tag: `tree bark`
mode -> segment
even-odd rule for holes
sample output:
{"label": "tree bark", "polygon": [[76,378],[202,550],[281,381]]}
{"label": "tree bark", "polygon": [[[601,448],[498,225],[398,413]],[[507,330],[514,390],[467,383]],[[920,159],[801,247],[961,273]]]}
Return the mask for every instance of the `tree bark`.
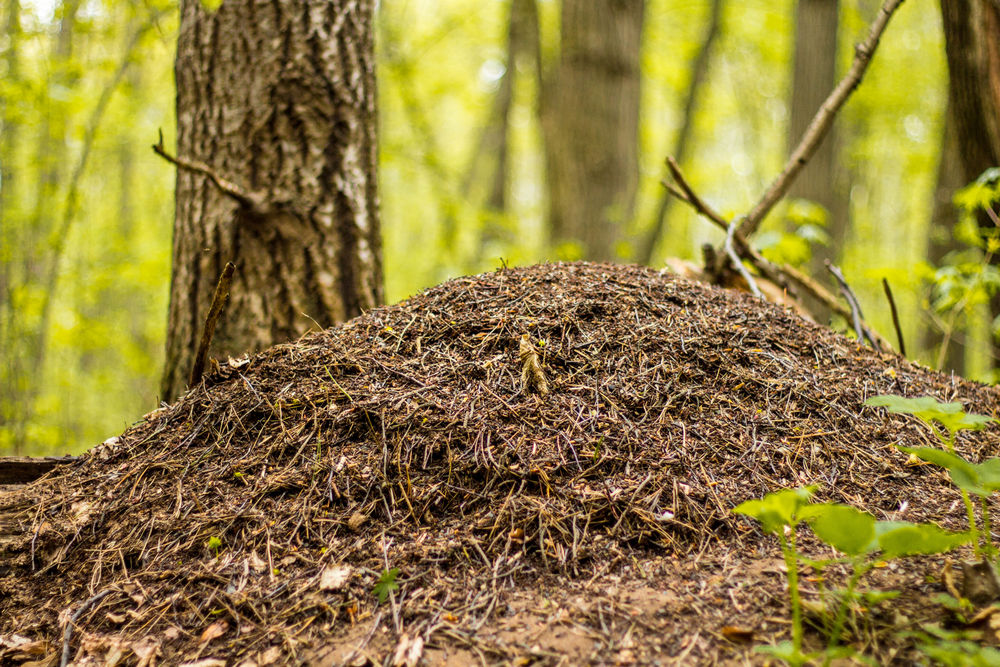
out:
{"label": "tree bark", "polygon": [[[795,54],[790,108],[789,141],[793,147],[801,139],[815,114],[836,84],[837,42],[839,15],[839,0],[798,0],[796,14]],[[824,139],[789,191],[789,198],[805,199],[821,205],[827,212],[827,229],[830,244],[815,246],[810,272],[815,276],[826,275],[824,260],[836,261],[845,243],[848,229],[848,208],[843,189],[838,187],[839,176],[836,163],[836,128]]]}
{"label": "tree bark", "polygon": [[971,182],[987,168],[1000,164],[1000,5],[993,0],[941,0],[941,6],[950,79],[949,96],[966,183]]}
{"label": "tree bark", "polygon": [[[985,169],[1000,165],[1000,4],[994,0],[940,0],[950,81],[949,102],[963,174],[963,182],[968,183],[976,179]],[[1000,316],[1000,293],[991,299],[990,308],[992,317]],[[992,346],[994,361],[1000,357],[1000,346],[995,339]],[[990,226],[990,222],[984,218],[982,226]],[[994,258],[994,264],[1000,263],[1000,258]]]}
{"label": "tree bark", "polygon": [[545,143],[551,237],[554,245],[578,244],[581,257],[594,260],[617,259],[616,246],[625,223],[632,217],[638,181],[638,126],[640,83],[640,49],[644,10],[644,0],[562,0],[560,59],[554,74],[543,88],[542,121]]}
{"label": "tree bark", "polygon": [[227,260],[237,265],[228,311],[219,322],[212,345],[213,357],[235,356],[295,338],[314,326],[329,327],[382,302],[381,250],[376,186],[375,69],[373,50],[373,0],[336,0],[226,1],[214,12],[207,11],[200,0],[183,0],[176,62],[178,133],[178,156],[210,165],[217,175],[240,186],[252,197],[241,202],[221,192],[204,176],[182,169],[178,170],[172,277],[165,368],[161,389],[164,400],[183,392],[217,282]]}

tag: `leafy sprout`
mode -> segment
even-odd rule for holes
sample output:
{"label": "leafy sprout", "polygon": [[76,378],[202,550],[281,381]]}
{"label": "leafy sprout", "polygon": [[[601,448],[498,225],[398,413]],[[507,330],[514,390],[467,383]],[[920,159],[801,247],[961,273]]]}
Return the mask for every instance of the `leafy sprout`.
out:
{"label": "leafy sprout", "polygon": [[395,581],[399,572],[399,568],[392,568],[382,572],[379,580],[374,587],[372,592],[378,599],[380,604],[383,604],[392,592],[399,589],[399,584]]}

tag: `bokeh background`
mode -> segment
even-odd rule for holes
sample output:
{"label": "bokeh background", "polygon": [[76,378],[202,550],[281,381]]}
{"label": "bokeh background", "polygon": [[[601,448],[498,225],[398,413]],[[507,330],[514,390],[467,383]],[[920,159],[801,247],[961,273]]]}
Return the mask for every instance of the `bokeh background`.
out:
{"label": "bokeh background", "polygon": [[[150,150],[161,129],[169,147],[174,137],[173,53],[177,27],[177,3],[163,0],[0,0],[0,454],[73,454],[100,443],[157,406],[170,273],[174,169]],[[489,142],[504,78],[537,65],[508,58],[509,0],[381,0],[378,9],[380,176],[386,289],[390,303],[456,275],[545,260],[574,259],[574,247],[550,247],[545,229],[546,204],[536,77],[513,76],[504,205],[491,201],[498,149]],[[900,305],[903,327],[917,358],[932,364],[934,353],[917,345],[927,324],[928,278],[934,271],[925,261],[947,96],[947,76],[938,2],[909,0],[890,25],[865,80],[836,121],[836,165],[848,204],[849,230],[839,258],[875,329],[895,339],[879,280],[888,276]],[[696,190],[728,217],[747,211],[778,172],[788,152],[795,18],[793,0],[725,1],[718,34],[690,120],[692,131],[683,169]],[[616,253],[622,262],[635,261],[639,243],[652,224],[663,194],[664,165],[686,119],[684,102],[710,14],[710,0],[648,0],[642,45],[639,199]],[[811,241],[821,240],[823,216],[792,202],[774,212],[755,242],[788,261],[807,264]],[[661,267],[668,256],[699,260],[702,242],[719,243],[723,234],[681,205],[669,207],[666,232],[649,263]],[[838,74],[844,73],[879,4],[870,0],[840,0]],[[542,63],[558,51],[559,2],[538,0]],[[966,374],[989,380],[990,364],[985,353],[969,355]],[[986,318],[967,327],[971,342],[989,337]],[[813,214],[815,224],[791,224]]]}

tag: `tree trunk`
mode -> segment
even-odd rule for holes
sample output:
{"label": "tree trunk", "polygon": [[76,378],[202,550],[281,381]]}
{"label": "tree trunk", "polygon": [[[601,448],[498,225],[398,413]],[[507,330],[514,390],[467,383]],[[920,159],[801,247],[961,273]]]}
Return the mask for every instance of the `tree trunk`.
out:
{"label": "tree trunk", "polygon": [[[949,101],[965,183],[973,181],[987,168],[1000,166],[1000,5],[994,0],[941,0],[941,7],[950,80]],[[990,305],[992,317],[1000,316],[1000,295],[994,295]],[[992,347],[994,362],[1000,355],[1000,345],[994,340]],[[1000,258],[995,258],[993,263],[1000,263]],[[984,220],[983,225],[988,226],[990,221]]]}
{"label": "tree trunk", "polygon": [[638,181],[638,124],[640,89],[640,49],[644,9],[644,0],[562,0],[560,60],[542,95],[542,120],[545,143],[551,237],[555,245],[577,244],[580,257],[596,260],[616,259],[616,245],[625,223],[632,217]]}
{"label": "tree trunk", "polygon": [[[790,110],[789,140],[792,147],[798,143],[817,111],[836,84],[837,42],[839,15],[839,0],[798,0],[796,14],[795,53]],[[836,137],[834,128],[821,144],[790,189],[789,198],[806,199],[822,206],[827,212],[827,229],[830,244],[815,246],[811,270],[814,276],[826,275],[824,260],[836,261],[846,240],[848,224],[848,207],[842,189],[837,187],[839,177],[836,164]]]}
{"label": "tree trunk", "polygon": [[[684,100],[681,124],[672,148],[668,150],[668,155],[672,156],[683,169],[685,165],[694,131],[696,106],[702,88],[707,80],[714,45],[720,33],[725,0],[712,0],[709,12],[708,22],[698,51],[691,67],[691,76]],[[667,223],[668,214],[677,199],[663,187],[649,230],[640,240],[634,258],[639,264],[652,265],[656,248],[668,234]],[[673,248],[687,248],[687,239],[679,244],[675,238]],[[664,179],[669,177],[668,171]]]}
{"label": "tree trunk", "polygon": [[[950,105],[946,115],[929,232],[928,236],[927,261],[934,267],[940,267],[947,254],[957,249],[958,245],[954,237],[954,228],[958,220],[958,213],[953,202],[954,195],[966,182]],[[951,332],[946,343],[944,332],[937,326],[931,325],[924,328],[923,347],[931,362],[940,370],[965,375],[965,352],[964,337],[960,331]],[[947,343],[948,348],[942,352],[941,346]]]}
{"label": "tree trunk", "polygon": [[987,168],[1000,164],[1000,6],[992,0],[941,0],[947,59],[950,78],[949,99],[954,117],[956,134],[965,173],[965,182],[971,182]]}
{"label": "tree trunk", "polygon": [[218,278],[228,260],[237,265],[228,310],[217,326],[211,349],[214,357],[236,356],[295,338],[316,325],[328,328],[382,302],[381,253],[376,185],[375,66],[373,51],[373,0],[336,0],[226,1],[214,12],[207,11],[200,0],[183,0],[176,62],[178,133],[178,157],[208,164],[216,174],[243,189],[250,196],[241,202],[223,193],[204,176],[184,169],[178,170],[172,278],[165,368],[161,390],[166,401],[184,391]]}

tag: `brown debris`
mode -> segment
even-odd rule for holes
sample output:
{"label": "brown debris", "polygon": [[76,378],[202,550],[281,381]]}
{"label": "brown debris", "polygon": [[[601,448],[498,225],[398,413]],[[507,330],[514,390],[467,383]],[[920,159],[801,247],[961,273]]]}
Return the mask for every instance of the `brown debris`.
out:
{"label": "brown debris", "polygon": [[[74,622],[72,656],[78,665],[119,656],[125,665],[226,660],[226,664],[496,663],[545,664],[755,661],[749,645],[734,640],[752,634],[756,643],[788,637],[777,545],[730,508],[778,488],[817,482],[825,499],[849,502],[887,519],[938,520],[959,528],[963,517],[958,493],[931,467],[907,468],[895,442],[924,442],[926,436],[914,422],[862,406],[865,399],[880,392],[965,401],[973,411],[991,414],[1000,398],[996,390],[929,371],[895,356],[883,356],[772,305],[645,268],[580,263],[512,269],[454,280],[339,326],[221,368],[178,402],[147,416],[111,444],[0,500],[0,526],[17,529],[0,547],[0,661],[29,643],[60,649],[66,619],[103,592]],[[899,590],[912,624],[935,614],[923,573],[940,573],[944,563],[929,559],[875,574]],[[974,458],[997,452],[997,428],[959,438],[959,450]],[[373,589],[395,569],[395,588],[381,606]],[[897,656],[908,649],[889,636],[876,645]]]}

